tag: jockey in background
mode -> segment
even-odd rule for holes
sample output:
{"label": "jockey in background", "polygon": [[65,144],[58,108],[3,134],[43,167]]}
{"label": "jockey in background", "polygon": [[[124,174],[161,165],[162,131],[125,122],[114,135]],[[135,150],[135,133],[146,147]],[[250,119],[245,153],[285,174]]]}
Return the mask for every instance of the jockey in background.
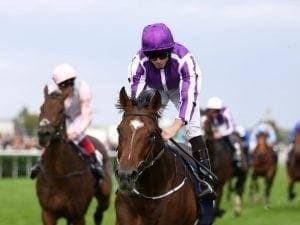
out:
{"label": "jockey in background", "polygon": [[277,151],[278,151],[277,142],[277,135],[275,129],[271,123],[266,121],[262,121],[253,128],[250,135],[249,145],[249,149],[250,159],[252,158],[252,155],[255,148],[257,144],[257,136],[260,134],[265,133],[267,136],[267,145],[271,147],[272,147],[274,153],[274,157],[277,163],[278,156]]}
{"label": "jockey in background", "polygon": [[242,152],[241,146],[236,137],[236,129],[234,121],[231,112],[228,107],[223,106],[222,100],[218,97],[211,97],[208,101],[206,107],[206,119],[210,120],[211,127],[213,134],[213,138],[218,139],[223,139],[225,144],[228,146],[231,151],[232,160],[234,165],[238,168],[242,168],[242,160],[241,156]]}
{"label": "jockey in background", "polygon": [[[300,133],[300,121],[298,121],[293,128],[290,133],[289,138],[289,142],[288,153],[289,155],[292,154],[292,149],[294,148],[295,142],[296,137],[297,133]],[[290,158],[289,156],[288,159]]]}
{"label": "jockey in background", "polygon": [[289,143],[293,145],[295,141],[296,134],[300,132],[300,121],[298,121],[295,125],[291,131],[290,135],[289,136]]}
{"label": "jockey in background", "polygon": [[239,137],[241,138],[243,146],[243,148],[247,156],[248,159],[249,151],[249,146],[250,132],[246,130],[243,126],[239,125],[237,125],[236,128],[235,132],[236,132]]}
{"label": "jockey in background", "polygon": [[[85,81],[81,80],[77,80],[77,74],[75,70],[71,65],[67,64],[59,64],[53,71],[53,77],[54,85],[49,87],[49,93],[56,91],[61,92],[64,98],[66,119],[67,131],[68,139],[77,145],[88,155],[93,169],[96,173],[99,178],[103,178],[102,163],[102,156],[100,152],[95,150],[94,146],[90,139],[86,136],[85,132],[90,125],[92,120],[92,93],[89,86]],[[32,169],[31,172],[31,177],[32,179],[36,177],[41,168],[41,163],[42,157]],[[47,149],[43,149],[42,156],[46,150]]]}

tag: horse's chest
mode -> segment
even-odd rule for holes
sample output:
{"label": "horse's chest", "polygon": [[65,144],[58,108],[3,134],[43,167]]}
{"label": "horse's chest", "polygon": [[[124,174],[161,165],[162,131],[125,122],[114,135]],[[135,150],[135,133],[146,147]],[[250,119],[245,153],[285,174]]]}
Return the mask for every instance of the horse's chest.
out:
{"label": "horse's chest", "polygon": [[88,196],[87,197],[88,193],[87,191],[83,198],[83,193],[81,189],[73,189],[71,190],[62,188],[62,187],[51,186],[47,186],[40,190],[40,194],[39,194],[41,205],[42,207],[50,210],[59,214],[69,216],[75,215],[84,211],[83,207],[86,205],[87,206],[92,196]]}

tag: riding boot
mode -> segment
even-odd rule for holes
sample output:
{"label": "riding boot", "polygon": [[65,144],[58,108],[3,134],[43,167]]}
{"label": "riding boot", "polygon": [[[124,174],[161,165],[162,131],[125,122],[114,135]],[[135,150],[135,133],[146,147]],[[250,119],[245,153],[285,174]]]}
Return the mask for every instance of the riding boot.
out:
{"label": "riding boot", "polygon": [[[205,167],[209,171],[211,171],[211,167],[207,148],[204,141],[202,136],[198,136],[191,139],[190,140],[191,145],[192,147],[193,157]],[[198,171],[199,177],[204,180],[201,183],[202,192],[198,196],[200,199],[213,200],[216,198],[216,193],[213,188],[213,179],[211,175],[204,170],[202,169],[198,166]]]}
{"label": "riding boot", "polygon": [[99,179],[102,179],[104,176],[102,161],[100,158],[98,158],[96,154],[97,154],[95,150],[95,153],[90,155],[90,160],[92,169],[96,174]]}
{"label": "riding boot", "polygon": [[37,161],[35,165],[33,165],[33,166],[30,170],[30,178],[32,179],[36,178],[40,171],[41,170],[42,158],[40,157]]}

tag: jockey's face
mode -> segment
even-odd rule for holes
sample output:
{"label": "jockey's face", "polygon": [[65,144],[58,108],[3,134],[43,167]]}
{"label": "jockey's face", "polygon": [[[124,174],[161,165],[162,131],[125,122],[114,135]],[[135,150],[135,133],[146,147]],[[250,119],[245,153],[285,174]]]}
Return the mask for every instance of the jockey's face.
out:
{"label": "jockey's face", "polygon": [[170,56],[170,52],[168,51],[161,51],[157,52],[153,52],[148,54],[148,57],[150,61],[154,66],[157,69],[161,69],[165,68],[166,65],[168,61]]}
{"label": "jockey's face", "polygon": [[66,98],[72,95],[72,94],[74,90],[74,79],[70,79],[70,80],[65,81],[59,84],[58,86],[60,90],[61,91],[64,98]]}
{"label": "jockey's face", "polygon": [[214,109],[209,109],[208,111],[210,116],[213,117],[218,117],[220,114],[220,110]]}

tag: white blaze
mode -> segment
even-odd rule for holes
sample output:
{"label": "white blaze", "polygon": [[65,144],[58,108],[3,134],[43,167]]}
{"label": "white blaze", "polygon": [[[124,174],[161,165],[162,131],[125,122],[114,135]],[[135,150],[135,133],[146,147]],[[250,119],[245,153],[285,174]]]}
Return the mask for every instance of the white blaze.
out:
{"label": "white blaze", "polygon": [[128,159],[132,158],[131,157],[132,152],[133,148],[133,143],[134,137],[136,133],[137,130],[143,127],[144,127],[144,123],[137,119],[132,120],[130,122],[130,126],[132,131],[131,146],[130,155],[129,153]]}

